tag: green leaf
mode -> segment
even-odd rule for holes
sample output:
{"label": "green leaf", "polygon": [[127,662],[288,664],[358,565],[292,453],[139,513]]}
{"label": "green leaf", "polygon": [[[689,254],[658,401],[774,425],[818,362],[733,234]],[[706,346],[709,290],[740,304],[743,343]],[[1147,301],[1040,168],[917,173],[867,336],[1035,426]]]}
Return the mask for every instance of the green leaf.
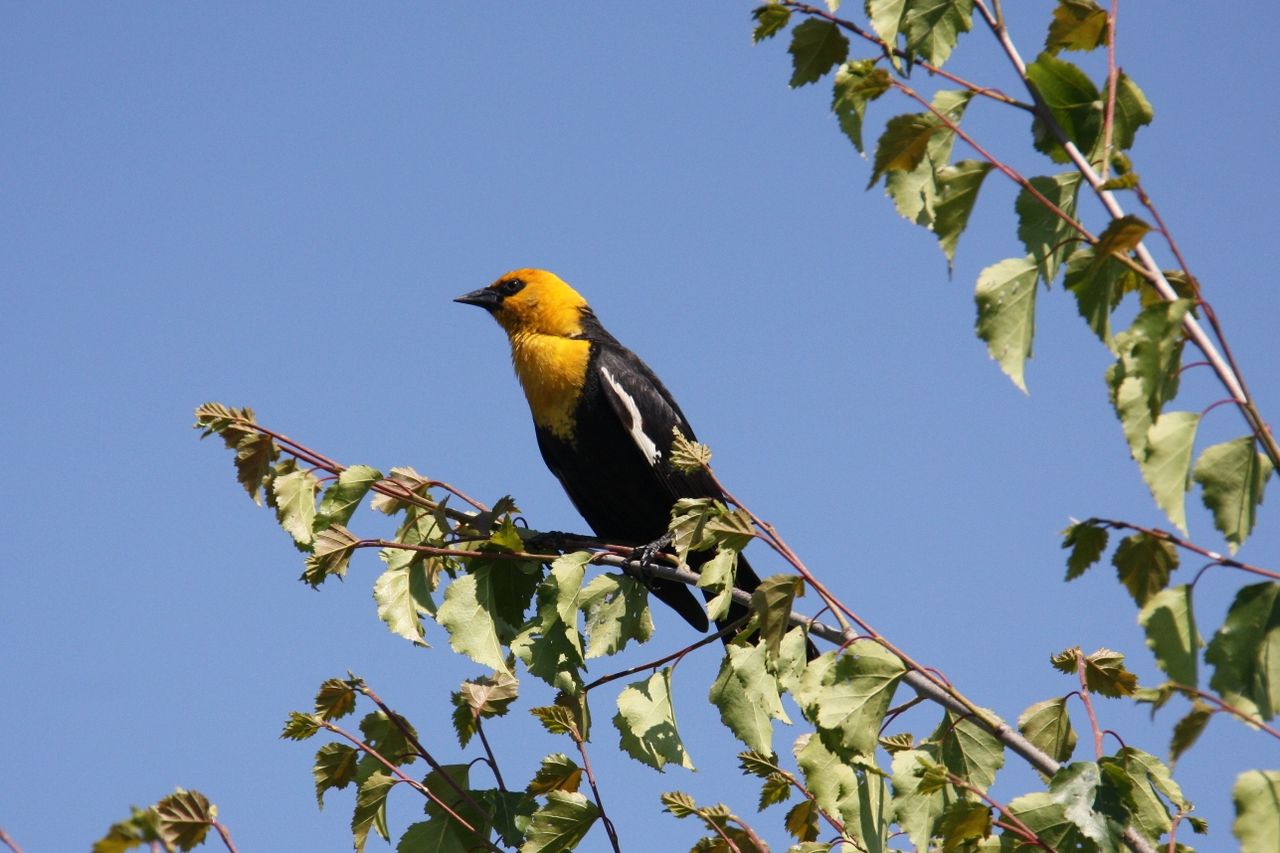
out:
{"label": "green leaf", "polygon": [[869,102],[878,98],[891,87],[891,79],[887,71],[877,67],[872,60],[849,60],[837,69],[833,92],[832,109],[838,120],[841,129],[860,153],[865,155],[862,133],[866,107]]}
{"label": "green leaf", "polygon": [[[485,819],[499,834],[506,845],[511,848],[516,848],[523,842],[533,815],[538,806],[537,802],[532,796],[519,792],[511,792],[494,789],[471,792],[477,801],[486,811]],[[471,841],[464,849],[469,853],[476,848],[477,835],[470,835]]]}
{"label": "green leaf", "polygon": [[599,809],[582,794],[556,790],[548,792],[546,803],[534,813],[529,826],[527,841],[520,849],[522,853],[556,853],[573,850],[586,835],[599,816]]}
{"label": "green leaf", "polygon": [[318,717],[294,711],[290,713],[280,737],[286,739],[299,741],[308,739],[316,734],[321,728]]}
{"label": "green leaf", "polygon": [[359,541],[351,531],[340,525],[335,524],[319,532],[315,537],[312,554],[305,561],[304,572],[300,579],[315,588],[332,576],[344,577]]}
{"label": "green leaf", "polygon": [[1139,606],[1143,605],[1154,595],[1168,586],[1171,572],[1178,567],[1179,561],[1176,548],[1165,540],[1140,532],[1121,540],[1111,561],[1117,570],[1117,577],[1126,588]]}
{"label": "green leaf", "polygon": [[1214,708],[1198,700],[1193,701],[1190,711],[1173,727],[1170,745],[1170,764],[1175,763],[1196,741],[1203,732],[1214,713]]}
{"label": "green leaf", "polygon": [[693,770],[693,765],[680,738],[671,697],[671,668],[665,667],[646,680],[633,682],[623,689],[617,699],[618,714],[612,719],[621,736],[621,748],[633,758],[660,771],[669,763]]}
{"label": "green leaf", "polygon": [[790,10],[786,7],[776,3],[769,3],[752,10],[752,18],[757,22],[752,35],[753,43],[758,43],[772,37],[785,28],[789,22],[790,16]]}
{"label": "green leaf", "polygon": [[433,613],[435,606],[430,595],[430,583],[425,567],[419,562],[415,564],[410,552],[387,548],[379,554],[385,561],[397,554],[406,555],[407,559],[402,559],[400,565],[390,566],[375,580],[373,592],[379,618],[385,623],[392,632],[420,646],[427,646],[421,615]]}
{"label": "green leaf", "polygon": [[956,44],[960,34],[971,30],[973,0],[909,0],[905,4],[900,26],[906,38],[906,51],[921,57],[939,67],[947,60]]}
{"label": "green leaf", "polygon": [[580,786],[582,775],[582,769],[566,755],[561,752],[545,757],[526,789],[528,793],[538,795],[555,790],[570,792],[576,792]]}
{"label": "green leaf", "polygon": [[727,507],[722,503],[710,498],[681,498],[672,506],[671,515],[672,519],[669,530],[672,535],[672,546],[682,564],[687,562],[688,552],[707,550],[715,543],[705,529],[709,519],[728,512]]}
{"label": "green leaf", "polygon": [[[1122,819],[1125,815],[1108,796],[1099,764],[1079,762],[1060,769],[1050,780],[1049,792],[1055,802],[1063,808],[1063,816],[1084,836],[1103,850],[1120,852],[1123,848],[1119,838],[1120,824],[1107,821],[1107,817]],[[1049,842],[1056,849],[1080,849],[1068,844]]]}
{"label": "green leaf", "polygon": [[1190,487],[1191,463],[1194,442],[1200,419],[1199,412],[1164,412],[1148,431],[1146,452],[1139,462],[1139,468],[1157,504],[1183,534],[1188,534],[1185,508],[1185,496]]}
{"label": "green leaf", "polygon": [[764,579],[752,593],[751,600],[752,607],[759,619],[759,636],[769,661],[776,660],[780,652],[783,637],[790,629],[789,619],[797,597],[803,596],[805,587],[802,577],[786,574],[777,574]]}
{"label": "green leaf", "polygon": [[[1078,230],[1024,188],[1019,192],[1014,207],[1018,218],[1018,235],[1030,256],[1035,260],[1040,279],[1048,285],[1054,280],[1063,261],[1083,238]],[[1081,175],[1075,171],[1051,176],[1032,177],[1029,182],[1038,193],[1069,217],[1075,218]]]}
{"label": "green leaf", "polygon": [[1077,740],[1077,735],[1072,727],[1067,709],[1067,700],[1065,696],[1036,703],[1025,710],[1019,717],[1017,723],[1018,730],[1034,745],[1061,763],[1065,762],[1072,756]]}
{"label": "green leaf", "polygon": [[360,784],[352,821],[352,828],[355,850],[359,853],[363,852],[370,828],[375,829],[381,837],[389,841],[389,835],[386,824],[386,800],[391,789],[397,783],[397,779],[377,770]]}
{"label": "green leaf", "polygon": [[437,622],[449,633],[451,649],[494,671],[509,673],[499,627],[493,616],[494,585],[489,577],[491,570],[484,575],[477,573],[462,575],[447,586],[443,602],[436,613]]}
{"label": "green leaf", "polygon": [[643,585],[626,575],[607,573],[596,576],[582,590],[580,602],[585,618],[585,630],[588,640],[585,659],[616,654],[632,640],[645,644],[653,634],[653,624],[648,605],[647,591]]}
{"label": "green leaf", "polygon": [[712,596],[708,601],[706,607],[708,617],[713,620],[721,620],[728,616],[735,584],[738,552],[726,549],[719,549],[713,558],[703,564],[699,571],[699,576],[696,586]]}
{"label": "green leaf", "polygon": [[805,779],[805,786],[825,812],[839,815],[847,834],[870,853],[884,853],[888,848],[890,820],[883,773],[872,765],[846,762],[823,744],[821,739],[806,733],[797,739],[794,751],[797,765]]}
{"label": "green leaf", "polygon": [[1270,853],[1280,848],[1280,771],[1264,770],[1252,770],[1241,774],[1237,777],[1232,793],[1236,817],[1232,825],[1232,831],[1241,844],[1242,853]]}
{"label": "green leaf", "polygon": [[1151,226],[1136,215],[1129,214],[1110,221],[1094,245],[1094,265],[1099,266],[1104,258],[1111,255],[1125,256],[1139,245],[1147,233],[1151,231]]}
{"label": "green leaf", "polygon": [[217,815],[217,810],[204,795],[197,791],[177,788],[175,792],[157,802],[151,809],[154,816],[154,828],[161,841],[167,848],[188,851],[202,844]]}
{"label": "green leaf", "polygon": [[364,741],[382,755],[386,759],[397,766],[411,764],[417,760],[417,753],[409,738],[417,740],[417,735],[411,724],[402,716],[396,714],[396,721],[392,720],[385,712],[380,709],[366,714],[359,725]]}
{"label": "green leaf", "polygon": [[[891,117],[877,142],[873,163],[873,169],[867,188],[875,185],[882,176],[890,172],[913,172],[924,163],[930,142],[941,126],[932,114],[909,113]],[[912,197],[912,193],[902,191],[894,194],[895,202],[900,197]],[[903,212],[908,219],[915,221],[915,217]],[[932,165],[928,174],[932,175]]]}
{"label": "green leaf", "polygon": [[790,809],[784,819],[784,826],[788,833],[799,842],[815,842],[819,833],[819,825],[820,813],[812,800],[804,799]]}
{"label": "green leaf", "polygon": [[[406,492],[421,498],[430,498],[430,481],[410,466],[391,467],[385,479],[400,487]],[[371,501],[371,508],[386,515],[393,515],[414,505],[410,502],[387,494],[377,493]]]}
{"label": "green leaf", "polygon": [[794,789],[792,784],[786,777],[779,773],[774,773],[766,778],[762,784],[758,807],[758,811],[762,811],[768,807],[780,803],[786,802],[790,799]]}
{"label": "green leaf", "polygon": [[313,540],[313,525],[316,514],[315,500],[319,484],[314,475],[308,470],[296,470],[283,476],[276,477],[272,483],[272,488],[278,521],[300,547],[309,547]]}
{"label": "green leaf", "polygon": [[1121,71],[1117,78],[1115,103],[1113,117],[1113,146],[1120,151],[1131,149],[1138,128],[1150,124],[1154,119],[1154,109],[1141,90],[1128,75]]}
{"label": "green leaf", "polygon": [[[1099,143],[1102,125],[1103,107],[1102,95],[1086,74],[1073,64],[1059,59],[1049,53],[1043,53],[1026,68],[1026,76],[1035,86],[1045,104],[1067,137],[1088,157],[1092,157]],[[1067,163],[1069,157],[1044,123],[1038,117],[1033,124],[1033,135],[1036,149],[1050,156],[1057,163]]]}
{"label": "green leaf", "polygon": [[1241,588],[1237,593],[1224,622],[1210,642],[1205,655],[1205,660],[1216,668],[1209,685],[1226,702],[1249,713],[1255,713],[1265,720],[1270,720],[1280,708],[1280,583],[1264,582]]}
{"label": "green leaf", "polygon": [[719,710],[722,722],[749,748],[764,753],[772,752],[772,720],[776,719],[789,724],[789,719],[782,706],[777,681],[766,667],[766,652],[761,645],[738,646],[728,645],[717,677],[710,688],[710,700]]}
{"label": "green leaf", "polygon": [[562,734],[569,735],[578,740],[582,737],[572,711],[563,705],[554,705],[531,708],[530,713],[535,716],[547,731],[552,734]]}
{"label": "green leaf", "polygon": [[828,748],[846,758],[857,756],[869,758],[876,748],[878,730],[905,669],[903,662],[874,641],[861,639],[851,644],[838,658],[829,652],[810,662],[795,697],[809,720],[814,723]]}
{"label": "green leaf", "polygon": [[1257,508],[1262,504],[1264,487],[1274,470],[1269,458],[1255,450],[1255,438],[1250,434],[1205,449],[1195,464],[1192,474],[1193,479],[1202,486],[1202,502],[1213,513],[1215,526],[1227,539],[1230,552],[1234,553],[1250,534],[1256,522]]}
{"label": "green leaf", "polygon": [[1176,395],[1183,342],[1182,321],[1191,304],[1187,299],[1155,305],[1140,312],[1128,330],[1116,335],[1114,343],[1118,359],[1106,372],[1112,402],[1135,460],[1144,460],[1147,452],[1149,430],[1167,402]]}
{"label": "green leaf", "polygon": [[353,712],[355,708],[357,694],[355,689],[350,682],[342,679],[331,678],[322,683],[315,697],[314,704],[315,712],[320,719],[329,721],[341,718]]}
{"label": "green leaf", "polygon": [[1105,527],[1087,521],[1073,524],[1063,531],[1064,539],[1061,547],[1065,549],[1069,548],[1072,552],[1068,555],[1066,580],[1070,581],[1079,577],[1100,559],[1107,546],[1109,535]]}
{"label": "green leaf", "polygon": [[900,60],[892,51],[897,48],[902,20],[908,0],[865,0],[866,13],[875,32],[889,48],[889,58],[895,68],[901,68]]}
{"label": "green leaf", "polygon": [[[519,794],[504,794],[494,791],[469,791],[475,805],[459,797],[457,790],[467,791],[469,787],[469,765],[445,765],[433,771],[423,780],[424,787],[440,800],[448,804],[455,814],[476,830],[471,831],[434,801],[427,801],[426,812],[429,818],[426,822],[415,824],[402,836],[397,846],[397,853],[421,853],[426,850],[435,853],[465,853],[490,847],[491,825],[490,814],[479,810],[486,807],[492,814],[504,809],[506,818],[511,819],[510,809],[520,809],[511,803],[524,797]],[[532,802],[527,807],[528,813],[532,814]]]}
{"label": "green leaf", "polygon": [[932,779],[940,769],[933,754],[924,750],[907,750],[896,753],[892,760],[892,774],[893,790],[892,813],[895,820],[917,850],[928,850],[937,823],[955,797],[949,785],[939,787],[924,778],[927,774]]}
{"label": "green leaf", "polygon": [[943,814],[938,825],[938,832],[943,837],[942,853],[958,853],[972,849],[972,842],[977,842],[990,836],[992,828],[992,819],[990,807],[983,803],[966,800],[957,800],[950,805]]}
{"label": "green leaf", "polygon": [[1053,12],[1053,19],[1049,27],[1044,50],[1055,53],[1062,49],[1074,51],[1091,51],[1106,43],[1108,32],[1107,12],[1091,0],[1060,0]]}
{"label": "green leaf", "polygon": [[323,793],[333,788],[341,789],[347,787],[355,778],[359,753],[355,748],[346,744],[334,742],[324,745],[317,751],[313,768],[313,775],[315,782],[317,805],[323,808]]}
{"label": "green leaf", "polygon": [[1103,648],[1096,651],[1085,658],[1085,671],[1087,688],[1093,693],[1112,698],[1119,698],[1132,695],[1137,687],[1137,677],[1123,666],[1124,654]]}
{"label": "green leaf", "polygon": [[112,824],[105,835],[94,843],[91,849],[92,853],[122,853],[145,844],[158,843],[160,839],[155,827],[155,813],[150,809],[142,809],[132,805],[130,819]]}
{"label": "green leaf", "polygon": [[709,465],[712,455],[709,447],[691,440],[677,427],[672,427],[673,441],[670,453],[670,464],[672,468],[683,473],[690,473],[704,469]]}
{"label": "green leaf", "polygon": [[1030,256],[1021,258],[1010,258],[988,267],[979,276],[975,296],[978,311],[977,334],[987,345],[989,354],[1020,390],[1027,392],[1024,376],[1025,360],[1030,357],[1034,332],[1037,267]]}
{"label": "green leaf", "polygon": [[1192,604],[1191,586],[1181,585],[1159,591],[1147,600],[1138,616],[1138,622],[1144,628],[1147,646],[1152,650],[1157,665],[1174,682],[1191,687],[1198,686],[1198,656],[1203,643],[1196,628]]}
{"label": "green leaf", "polygon": [[537,589],[537,614],[511,643],[512,651],[524,662],[530,673],[542,679],[555,688],[574,695],[582,685],[581,675],[584,664],[582,640],[577,628],[577,616],[582,604],[582,582],[585,576],[585,565],[592,557],[587,551],[563,555],[553,562],[551,569]]}
{"label": "green leaf", "polygon": [[1191,806],[1172,777],[1168,767],[1152,755],[1135,748],[1125,747],[1114,756],[1100,759],[1099,764],[1108,787],[1122,795],[1125,810],[1130,823],[1151,842],[1156,843],[1172,826],[1168,807],[1164,800],[1170,801],[1179,811],[1189,811]]}
{"label": "green leaf", "polygon": [[810,18],[793,28],[789,51],[793,60],[793,73],[789,82],[792,88],[815,82],[846,59],[849,46],[848,41],[835,24],[815,18]]}
{"label": "green leaf", "polygon": [[492,676],[484,676],[463,681],[459,690],[451,694],[451,700],[454,706],[453,721],[460,745],[464,748],[477,730],[477,720],[506,715],[510,705],[518,696],[518,681],[508,673],[497,672]]}
{"label": "green leaf", "polygon": [[[1004,764],[1004,749],[998,738],[977,723],[972,716],[957,717],[951,710],[946,710],[941,721],[928,740],[938,746],[940,760],[947,770],[984,792],[993,784],[997,772]],[[985,709],[991,718],[999,719],[991,710]]]}
{"label": "green leaf", "polygon": [[[968,90],[940,90],[932,97],[930,113],[915,114],[920,123],[904,120],[911,116],[899,116],[892,119],[878,142],[875,163],[876,167],[883,166],[887,174],[885,185],[887,194],[902,217],[931,230],[936,230],[939,204],[944,190],[942,179],[954,147],[955,133],[947,123],[959,124],[973,95]],[[964,194],[966,179],[953,171],[944,174],[956,185],[951,190],[955,197],[947,214],[950,220],[947,227],[954,228],[956,217],[973,198]],[[923,154],[917,157],[918,145],[923,145]],[[870,187],[879,176],[873,174]]]}
{"label": "green leaf", "polygon": [[963,160],[939,169],[937,173],[938,197],[934,205],[934,219],[932,229],[937,235],[942,249],[951,269],[959,238],[965,229],[977,199],[982,183],[992,167],[992,163],[976,160]]}
{"label": "green leaf", "polygon": [[373,485],[382,479],[382,474],[372,467],[361,465],[354,465],[343,470],[336,481],[324,491],[314,523],[314,528],[317,532],[334,524],[345,525]]}
{"label": "green leaf", "polygon": [[1112,337],[1111,316],[1125,295],[1139,289],[1142,279],[1131,269],[1110,255],[1099,260],[1092,246],[1078,248],[1068,259],[1064,287],[1075,296],[1079,314],[1104,344],[1115,353],[1116,345]]}

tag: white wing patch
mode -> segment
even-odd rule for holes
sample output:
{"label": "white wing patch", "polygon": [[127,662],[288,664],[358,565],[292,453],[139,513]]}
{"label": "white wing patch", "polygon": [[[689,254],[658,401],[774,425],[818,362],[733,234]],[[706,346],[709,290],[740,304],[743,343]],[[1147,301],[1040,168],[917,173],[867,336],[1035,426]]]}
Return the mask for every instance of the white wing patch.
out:
{"label": "white wing patch", "polygon": [[629,430],[631,436],[639,448],[652,463],[656,463],[660,460],[661,454],[655,443],[645,432],[640,412],[635,401],[612,376],[608,369],[602,367],[601,372],[609,386],[621,401],[629,416],[630,420]]}

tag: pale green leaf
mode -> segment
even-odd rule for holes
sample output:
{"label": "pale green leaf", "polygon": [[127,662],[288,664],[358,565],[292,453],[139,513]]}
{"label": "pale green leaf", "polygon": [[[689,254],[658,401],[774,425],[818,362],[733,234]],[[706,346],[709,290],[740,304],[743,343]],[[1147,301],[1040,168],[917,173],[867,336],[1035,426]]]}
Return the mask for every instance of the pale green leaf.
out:
{"label": "pale green leaf", "polygon": [[794,751],[797,765],[804,777],[806,787],[824,811],[839,815],[847,833],[871,853],[883,853],[887,850],[890,826],[889,803],[883,774],[864,765],[847,762],[826,747],[819,738],[806,733],[797,740]]}
{"label": "pale green leaf", "polygon": [[891,79],[887,71],[876,66],[873,60],[849,60],[837,70],[833,91],[832,110],[836,115],[841,129],[860,153],[865,154],[862,133],[866,107],[869,102],[878,98],[891,87]]}
{"label": "pale green leaf", "polygon": [[621,736],[621,747],[631,757],[660,771],[670,763],[693,771],[694,767],[680,737],[671,696],[671,669],[665,666],[646,680],[634,682],[626,686],[617,698],[618,711],[613,721]]}
{"label": "pale green leaf", "polygon": [[553,790],[576,792],[580,785],[582,777],[582,769],[566,755],[562,753],[555,753],[543,759],[542,763],[527,787],[527,791],[532,794],[544,794]]}
{"label": "pale green leaf", "polygon": [[1280,848],[1280,771],[1268,770],[1250,770],[1239,775],[1233,787],[1232,794],[1236,817],[1232,825],[1233,833],[1240,843],[1242,853],[1273,853]]}
{"label": "pale green leaf", "polygon": [[992,163],[976,160],[963,160],[939,169],[937,173],[938,197],[934,203],[933,222],[932,230],[936,233],[950,269],[953,262],[959,238],[967,225],[983,181],[992,168]]}
{"label": "pale green leaf", "polygon": [[319,485],[318,481],[309,470],[297,470],[275,478],[271,484],[278,521],[300,547],[310,547],[314,539],[313,526],[316,514],[316,496]]}
{"label": "pale green leaf", "polygon": [[648,605],[647,591],[643,585],[626,575],[608,573],[597,576],[582,589],[580,603],[585,619],[585,630],[588,640],[585,655],[586,659],[615,654],[623,649],[632,640],[642,643],[647,642],[653,633],[653,624]]}
{"label": "pale green leaf", "polygon": [[386,803],[389,792],[398,780],[380,771],[375,771],[360,784],[352,821],[352,828],[355,850],[359,853],[363,851],[371,828],[376,830],[383,838],[389,840],[389,835],[386,824]]}
{"label": "pale green leaf", "polygon": [[1274,469],[1269,457],[1255,450],[1255,439],[1251,434],[1206,448],[1195,463],[1192,478],[1201,485],[1204,505],[1213,513],[1215,526],[1227,540],[1230,551],[1234,553],[1252,531],[1257,519],[1257,509],[1262,504],[1264,488]]}
{"label": "pale green leaf", "polygon": [[575,849],[600,816],[597,806],[582,794],[558,790],[548,791],[546,803],[534,813],[529,826],[527,841],[520,849],[522,853],[558,853]]}
{"label": "pale green leaf", "polygon": [[726,649],[719,673],[710,689],[710,700],[719,710],[722,722],[749,748],[764,753],[772,752],[772,719],[791,723],[782,706],[777,681],[767,668],[765,650],[759,645],[739,646],[730,644]]}
{"label": "pale green leaf", "polygon": [[900,27],[906,38],[906,48],[908,52],[919,56],[936,66],[942,65],[950,55],[957,42],[959,35],[971,29],[973,0],[910,0],[905,5]]}
{"label": "pale green leaf", "polygon": [[[958,717],[948,709],[929,740],[939,748],[938,758],[947,770],[982,791],[986,791],[993,783],[997,772],[1004,764],[1004,752],[1002,742],[970,716]],[[989,709],[984,709],[990,717],[998,719]]]}
{"label": "pale green leaf", "polygon": [[1192,604],[1192,589],[1187,584],[1161,590],[1148,599],[1138,615],[1138,621],[1145,631],[1147,645],[1152,651],[1157,665],[1174,682],[1191,687],[1198,687],[1198,668],[1199,650],[1204,644],[1196,628]]}
{"label": "pale green leaf", "polygon": [[381,473],[372,467],[361,465],[355,465],[344,469],[339,475],[338,479],[327,488],[322,496],[314,522],[314,528],[316,532],[335,524],[345,525],[373,485],[382,479]]}
{"label": "pale green leaf", "polygon": [[809,663],[795,696],[809,720],[815,724],[828,748],[846,757],[871,756],[876,748],[878,730],[905,670],[901,661],[873,640],[856,640],[837,658],[830,652]]}
{"label": "pale green leaf", "polygon": [[926,750],[905,750],[894,754],[892,761],[892,777],[893,787],[892,812],[894,820],[918,850],[929,850],[929,840],[934,834],[935,827],[944,812],[955,799],[954,791],[948,786],[937,787],[932,784],[922,784],[922,778],[930,767],[937,766],[936,755]]}
{"label": "pale green leaf", "polygon": [[1072,756],[1077,740],[1077,736],[1071,724],[1065,696],[1036,703],[1025,710],[1019,717],[1017,722],[1018,730],[1033,744],[1059,762],[1065,762]]}
{"label": "pale green leaf", "polygon": [[978,310],[977,335],[987,343],[989,354],[1020,390],[1026,392],[1024,373],[1025,363],[1031,354],[1034,331],[1037,270],[1034,260],[1029,257],[1007,259],[984,269],[979,277],[975,295]]}
{"label": "pale green leaf", "polygon": [[1196,412],[1175,411],[1163,413],[1148,431],[1145,454],[1139,461],[1139,468],[1157,504],[1183,534],[1188,534],[1185,508],[1185,496],[1190,487],[1190,474],[1193,446],[1201,415]]}

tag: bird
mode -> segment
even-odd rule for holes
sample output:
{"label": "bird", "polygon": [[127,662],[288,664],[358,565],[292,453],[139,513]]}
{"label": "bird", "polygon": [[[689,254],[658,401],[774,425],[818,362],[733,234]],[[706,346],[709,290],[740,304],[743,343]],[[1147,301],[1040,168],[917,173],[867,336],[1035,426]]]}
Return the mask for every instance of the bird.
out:
{"label": "bird", "polygon": [[[544,269],[527,268],[510,271],[489,285],[456,298],[455,302],[481,307],[491,314],[508,336],[514,369],[528,402],[541,455],[566,492],[573,505],[598,537],[613,543],[644,547],[659,542],[669,527],[672,505],[680,498],[726,498],[722,489],[706,470],[678,471],[669,464],[676,430],[691,442],[696,440],[692,427],[669,391],[649,367],[604,328],[585,299],[557,275]],[[707,613],[687,585],[669,579],[649,578],[650,591],[698,631],[709,630]],[[750,593],[761,581],[744,557],[739,556],[734,586]],[[748,609],[734,601],[719,627],[723,629],[747,614]],[[711,556],[708,551],[688,554],[689,567],[696,572]]]}

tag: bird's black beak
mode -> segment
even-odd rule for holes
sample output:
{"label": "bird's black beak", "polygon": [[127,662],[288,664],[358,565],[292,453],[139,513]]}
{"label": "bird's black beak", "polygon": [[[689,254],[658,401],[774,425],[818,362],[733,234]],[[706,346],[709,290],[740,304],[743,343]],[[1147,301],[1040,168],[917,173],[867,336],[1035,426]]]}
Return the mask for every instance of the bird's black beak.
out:
{"label": "bird's black beak", "polygon": [[495,291],[488,288],[482,288],[463,295],[452,300],[459,303],[479,306],[490,312],[495,311],[500,305],[502,296]]}

